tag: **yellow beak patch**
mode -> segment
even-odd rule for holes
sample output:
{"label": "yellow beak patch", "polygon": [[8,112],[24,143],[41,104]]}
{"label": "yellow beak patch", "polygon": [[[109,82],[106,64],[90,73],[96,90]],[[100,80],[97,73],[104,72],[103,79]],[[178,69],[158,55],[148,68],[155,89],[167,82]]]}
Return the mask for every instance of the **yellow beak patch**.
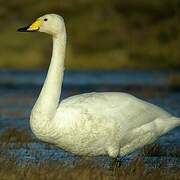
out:
{"label": "yellow beak patch", "polygon": [[42,20],[36,20],[33,24],[32,22],[32,26],[31,24],[27,30],[28,31],[34,31],[39,30],[39,29],[43,22]]}

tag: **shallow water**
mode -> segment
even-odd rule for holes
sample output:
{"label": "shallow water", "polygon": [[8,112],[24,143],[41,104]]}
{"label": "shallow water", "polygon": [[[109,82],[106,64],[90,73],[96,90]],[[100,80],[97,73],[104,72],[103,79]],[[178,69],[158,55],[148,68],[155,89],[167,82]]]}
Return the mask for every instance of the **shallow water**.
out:
{"label": "shallow water", "polygon": [[[65,73],[62,94],[62,99],[69,96],[81,93],[95,91],[121,91],[130,93],[134,95],[157,105],[158,105],[166,110],[176,116],[180,116],[180,88],[173,89],[170,85],[169,80],[172,76],[179,76],[180,72],[166,71],[161,72],[157,71],[126,71],[106,72],[80,71],[68,71]],[[34,138],[29,127],[29,122],[28,122],[31,109],[38,95],[45,77],[45,72],[31,71],[26,72],[20,71],[0,71],[0,94],[1,92],[0,101],[0,133],[4,131],[8,128],[26,129],[29,134]],[[74,156],[55,147],[48,148],[43,143],[37,142],[35,143],[29,143],[27,146],[19,148],[10,148],[6,154],[11,155],[16,155],[20,163],[30,162],[34,163],[38,163],[45,159],[57,160],[63,163],[72,164],[80,157]],[[180,148],[180,128],[178,127],[160,138],[157,142],[163,147],[171,151],[171,148]],[[171,158],[167,160],[169,166],[177,165],[180,166],[180,158]],[[159,157],[145,157],[144,160],[147,163],[157,162]],[[93,160],[104,164],[108,162],[106,157],[98,157]],[[124,162],[125,162],[137,155],[137,151],[135,153],[123,158]]]}

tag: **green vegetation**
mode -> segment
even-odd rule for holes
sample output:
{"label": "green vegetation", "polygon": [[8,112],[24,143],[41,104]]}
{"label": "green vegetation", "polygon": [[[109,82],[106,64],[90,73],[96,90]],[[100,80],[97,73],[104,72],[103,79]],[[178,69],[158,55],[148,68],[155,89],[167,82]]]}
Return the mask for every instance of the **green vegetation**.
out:
{"label": "green vegetation", "polygon": [[86,0],[68,0],[64,1],[54,0],[41,0],[37,1],[33,0],[13,0],[8,2],[4,0],[0,8],[1,25],[0,44],[1,57],[0,58],[0,67],[7,68],[29,69],[34,68],[42,68],[47,67],[51,53],[50,42],[50,37],[34,33],[24,34],[16,33],[16,29],[32,22],[35,18],[47,13],[56,13],[60,14],[65,18],[68,34],[68,45],[66,63],[66,68],[77,69],[109,69],[132,68],[144,69],[145,68],[180,68],[180,25],[179,21],[180,13],[180,2],[177,0],[154,0],[150,1],[142,0],[128,0],[124,1],[114,0],[109,1],[99,0],[94,1]]}

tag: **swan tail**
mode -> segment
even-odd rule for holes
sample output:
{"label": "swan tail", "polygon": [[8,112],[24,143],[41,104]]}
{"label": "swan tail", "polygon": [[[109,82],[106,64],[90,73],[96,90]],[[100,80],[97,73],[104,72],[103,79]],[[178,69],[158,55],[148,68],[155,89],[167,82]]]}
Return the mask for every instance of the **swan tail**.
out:
{"label": "swan tail", "polygon": [[175,125],[180,126],[180,118],[175,117],[171,117],[170,120],[170,121],[174,122]]}
{"label": "swan tail", "polygon": [[170,118],[163,119],[159,118],[155,120],[155,123],[157,128],[160,133],[161,131],[161,134],[163,134],[171,130],[176,127],[180,126],[180,118],[174,117],[168,117]]}

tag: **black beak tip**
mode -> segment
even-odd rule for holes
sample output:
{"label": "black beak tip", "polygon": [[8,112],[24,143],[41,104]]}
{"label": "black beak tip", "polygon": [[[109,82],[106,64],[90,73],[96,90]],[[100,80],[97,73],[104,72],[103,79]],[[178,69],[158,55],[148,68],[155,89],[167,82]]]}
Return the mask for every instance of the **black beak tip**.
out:
{"label": "black beak tip", "polygon": [[20,28],[16,30],[19,32],[22,32],[22,29]]}
{"label": "black beak tip", "polygon": [[18,32],[28,32],[27,28],[28,30],[28,27],[24,27],[22,28],[17,29]]}

